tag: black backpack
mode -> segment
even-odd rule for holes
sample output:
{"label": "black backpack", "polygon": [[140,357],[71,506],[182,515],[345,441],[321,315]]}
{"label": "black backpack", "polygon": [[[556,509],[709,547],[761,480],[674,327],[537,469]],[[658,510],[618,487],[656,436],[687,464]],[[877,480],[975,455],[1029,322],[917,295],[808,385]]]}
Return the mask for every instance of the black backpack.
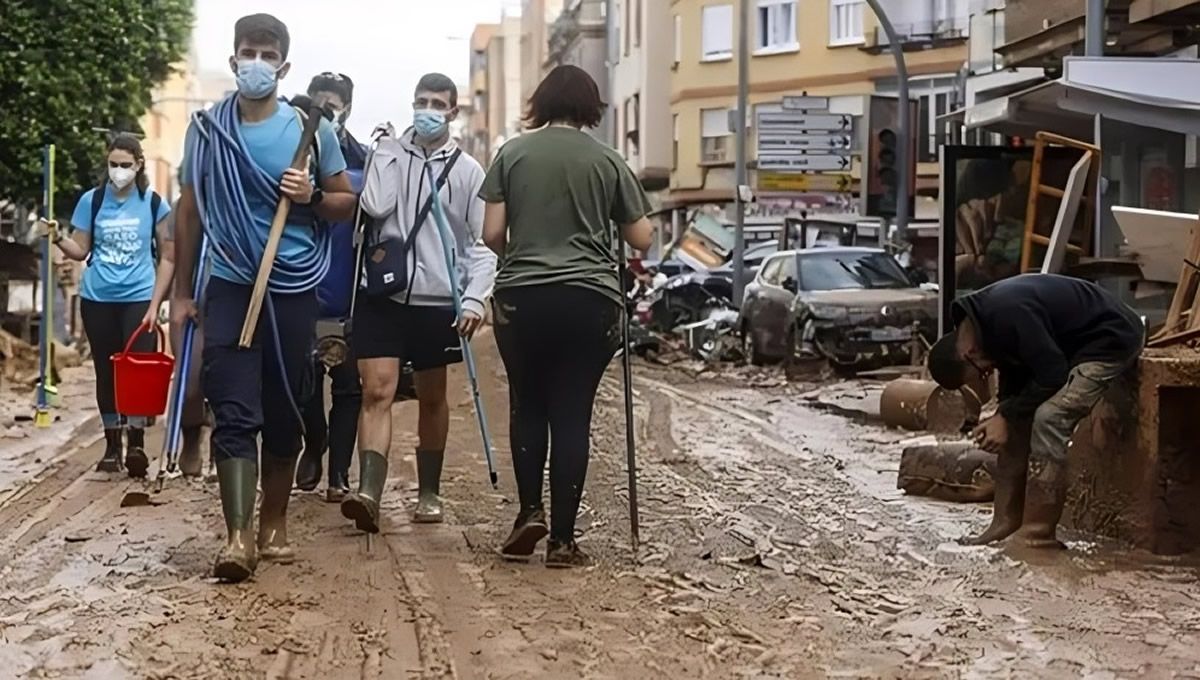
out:
{"label": "black backpack", "polygon": [[[158,222],[158,215],[162,202],[162,197],[151,189],[150,205],[152,221],[151,250],[153,259],[158,262],[157,246],[154,231]],[[93,193],[91,201],[91,228],[94,235],[95,222],[102,207],[106,192],[108,182],[103,182]],[[92,255],[89,251],[86,264],[90,266],[92,262]]]}

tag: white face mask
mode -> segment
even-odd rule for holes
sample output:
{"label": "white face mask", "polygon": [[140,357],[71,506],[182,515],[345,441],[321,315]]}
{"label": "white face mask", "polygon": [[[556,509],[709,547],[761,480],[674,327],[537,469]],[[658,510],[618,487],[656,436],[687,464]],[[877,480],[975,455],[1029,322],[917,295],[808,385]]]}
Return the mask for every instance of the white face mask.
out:
{"label": "white face mask", "polygon": [[119,189],[123,189],[130,185],[136,175],[136,171],[131,168],[125,168],[117,167],[115,168],[109,168],[109,177],[112,183]]}

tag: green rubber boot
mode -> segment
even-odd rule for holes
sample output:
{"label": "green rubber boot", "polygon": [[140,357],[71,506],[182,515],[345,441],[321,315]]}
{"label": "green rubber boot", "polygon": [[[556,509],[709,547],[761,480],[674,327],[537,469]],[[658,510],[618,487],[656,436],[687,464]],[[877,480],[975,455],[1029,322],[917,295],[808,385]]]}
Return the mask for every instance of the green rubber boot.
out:
{"label": "green rubber boot", "polygon": [[244,581],[254,574],[257,563],[256,541],[253,529],[258,471],[258,467],[255,461],[243,459],[228,459],[217,464],[217,474],[223,511],[228,533],[227,542],[218,555],[213,570],[214,577],[224,582],[237,583]]}
{"label": "green rubber boot", "polygon": [[357,529],[370,533],[379,533],[379,511],[382,492],[387,478],[388,464],[387,457],[379,452],[364,450],[359,454],[360,466],[359,486],[357,492],[350,494],[342,501],[341,508],[343,516],[354,521]]}
{"label": "green rubber boot", "polygon": [[418,501],[413,518],[414,523],[442,523],[444,519],[443,509],[440,494],[440,480],[444,459],[444,450],[417,450],[416,455],[419,488],[418,495]]}
{"label": "green rubber boot", "polygon": [[262,459],[261,466],[263,496],[259,514],[258,551],[262,560],[290,564],[295,560],[295,552],[288,541],[287,528],[287,510],[297,463],[296,458],[279,458],[264,452]]}

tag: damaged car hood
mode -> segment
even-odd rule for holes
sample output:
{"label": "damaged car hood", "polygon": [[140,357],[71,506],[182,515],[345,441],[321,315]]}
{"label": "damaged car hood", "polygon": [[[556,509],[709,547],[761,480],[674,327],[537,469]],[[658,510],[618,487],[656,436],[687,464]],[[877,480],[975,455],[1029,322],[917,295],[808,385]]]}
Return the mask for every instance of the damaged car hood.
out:
{"label": "damaged car hood", "polygon": [[802,301],[821,304],[840,305],[855,310],[867,311],[876,309],[882,305],[902,305],[908,307],[919,307],[937,301],[936,293],[915,289],[850,289],[826,291],[810,291],[802,294]]}

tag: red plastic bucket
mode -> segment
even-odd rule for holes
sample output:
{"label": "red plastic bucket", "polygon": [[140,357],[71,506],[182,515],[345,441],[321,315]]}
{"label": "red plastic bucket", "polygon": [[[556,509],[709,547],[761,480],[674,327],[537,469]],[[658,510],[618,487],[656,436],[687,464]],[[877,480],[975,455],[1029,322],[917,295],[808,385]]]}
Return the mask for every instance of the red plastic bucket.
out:
{"label": "red plastic bucket", "polygon": [[121,353],[112,355],[111,359],[113,370],[116,411],[123,416],[154,417],[165,414],[175,359],[161,350],[166,346],[162,328],[156,326],[159,350],[154,352],[130,352],[132,345],[140,334],[152,331],[144,324],[135,330]]}

